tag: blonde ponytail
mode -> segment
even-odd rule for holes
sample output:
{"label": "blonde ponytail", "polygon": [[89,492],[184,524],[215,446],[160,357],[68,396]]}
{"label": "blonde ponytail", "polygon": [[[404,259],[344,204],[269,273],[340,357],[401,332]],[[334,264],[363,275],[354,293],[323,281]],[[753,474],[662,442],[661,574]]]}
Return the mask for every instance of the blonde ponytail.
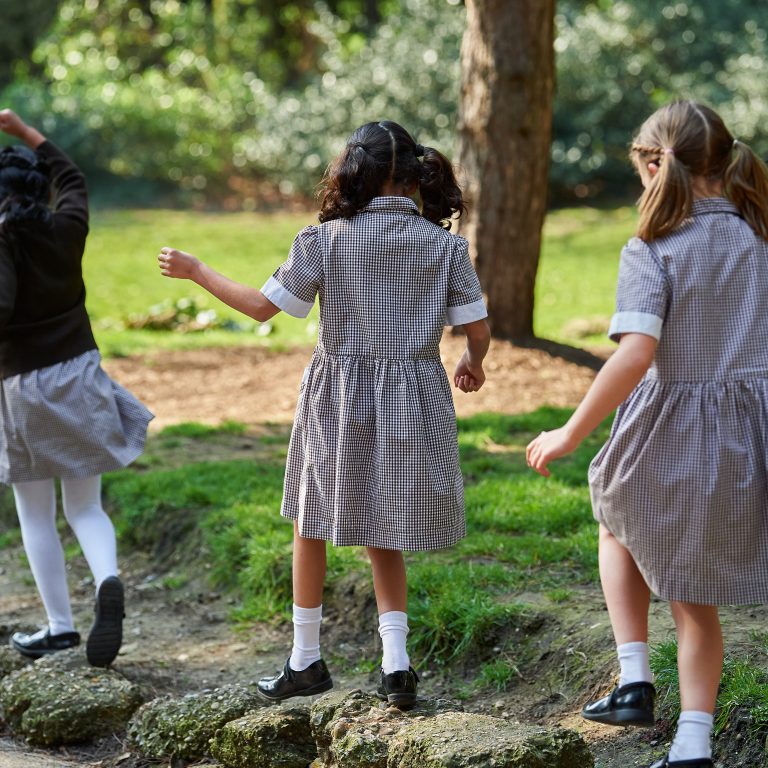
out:
{"label": "blonde ponytail", "polygon": [[640,214],[637,235],[641,239],[648,241],[667,235],[682,224],[685,219],[690,217],[693,200],[692,178],[689,169],[677,159],[673,147],[660,148],[654,152],[656,159],[652,159],[644,146],[645,152],[638,148],[632,147],[639,152],[638,162],[650,163],[655,162],[659,164],[659,169],[646,188],[638,204]]}
{"label": "blonde ponytail", "polygon": [[753,152],[749,146],[740,141],[734,140],[733,144],[732,159],[724,174],[724,184],[727,196],[737,207],[742,216],[757,235],[768,241],[768,169],[761,159]]}

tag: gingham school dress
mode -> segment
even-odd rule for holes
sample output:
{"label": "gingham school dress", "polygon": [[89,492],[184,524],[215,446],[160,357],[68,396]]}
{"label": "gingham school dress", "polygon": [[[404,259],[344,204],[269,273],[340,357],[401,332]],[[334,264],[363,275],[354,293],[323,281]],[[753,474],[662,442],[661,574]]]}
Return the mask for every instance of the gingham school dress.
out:
{"label": "gingham school dress", "polygon": [[487,315],[478,279],[468,257],[467,242],[424,219],[410,198],[379,196],[349,220],[336,220],[302,230],[295,239],[288,259],[266,283],[262,292],[284,312],[305,318],[319,296],[320,312],[318,344],[303,377],[288,454],[281,515],[297,520],[302,537],[329,540],[338,545],[360,545],[399,550],[428,550],[450,546],[465,534],[463,483],[459,467],[455,418],[450,387],[440,359],[439,344],[445,324],[459,325],[483,318]]}
{"label": "gingham school dress", "polygon": [[610,327],[611,338],[635,331],[660,339],[653,366],[625,403],[618,409],[610,438],[590,466],[590,483],[595,517],[629,549],[653,592],[663,598],[707,605],[768,603],[768,243],[756,236],[729,200],[711,197],[694,202],[692,218],[672,234],[649,243],[633,238],[622,252],[617,294],[617,310]]}

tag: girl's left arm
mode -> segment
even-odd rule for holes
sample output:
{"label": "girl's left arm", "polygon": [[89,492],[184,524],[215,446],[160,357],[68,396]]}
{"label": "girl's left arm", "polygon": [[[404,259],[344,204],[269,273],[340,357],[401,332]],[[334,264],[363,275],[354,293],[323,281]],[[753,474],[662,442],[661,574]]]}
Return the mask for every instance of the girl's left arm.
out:
{"label": "girl's left arm", "polygon": [[657,345],[657,338],[639,333],[627,333],[621,337],[619,348],[609,359],[601,369],[581,403],[565,425],[553,431],[543,432],[528,445],[526,453],[528,465],[545,477],[549,477],[548,463],[575,450],[586,436],[590,434],[603,420],[629,396],[645,374],[653,361]]}
{"label": "girl's left arm", "polygon": [[234,281],[217,272],[192,255],[169,247],[163,247],[158,256],[158,262],[162,274],[168,277],[192,280],[224,303],[236,310],[260,322],[266,322],[281,310],[265,297],[261,291]]}

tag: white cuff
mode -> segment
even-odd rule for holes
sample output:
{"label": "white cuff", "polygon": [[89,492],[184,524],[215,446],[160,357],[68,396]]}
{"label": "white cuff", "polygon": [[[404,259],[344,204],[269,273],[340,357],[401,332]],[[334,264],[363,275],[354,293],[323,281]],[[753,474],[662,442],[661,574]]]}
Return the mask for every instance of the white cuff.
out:
{"label": "white cuff", "polygon": [[484,300],[480,299],[470,304],[455,306],[448,306],[445,325],[454,326],[458,326],[486,318],[488,315],[485,305]]}
{"label": "white cuff", "polygon": [[663,319],[651,313],[635,312],[618,312],[613,315],[610,325],[608,335],[614,341],[618,341],[620,336],[627,333],[639,333],[651,336],[659,341],[663,325]]}
{"label": "white cuff", "polygon": [[307,302],[302,300],[295,296],[273,277],[272,275],[261,290],[265,297],[278,307],[281,310],[292,316],[299,318],[306,318],[314,305],[314,302]]}

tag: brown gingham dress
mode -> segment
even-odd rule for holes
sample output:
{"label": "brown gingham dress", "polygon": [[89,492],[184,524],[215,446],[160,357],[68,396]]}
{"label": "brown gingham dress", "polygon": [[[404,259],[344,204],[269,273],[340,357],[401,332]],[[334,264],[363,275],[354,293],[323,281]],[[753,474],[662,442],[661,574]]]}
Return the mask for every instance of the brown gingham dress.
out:
{"label": "brown gingham dress", "polygon": [[376,197],[356,216],[305,228],[297,236],[288,259],[263,287],[263,293],[282,310],[299,318],[308,315],[317,294],[320,304],[319,341],[303,377],[288,454],[281,515],[298,520],[300,535],[341,545],[360,545],[399,550],[428,550],[451,546],[465,534],[463,483],[459,466],[455,416],[450,386],[440,359],[439,344],[445,324],[458,325],[484,318],[487,314],[477,277],[469,259],[467,242],[424,219],[411,199],[400,197]]}
{"label": "brown gingham dress", "polygon": [[731,203],[718,197],[695,201],[692,218],[672,234],[649,243],[633,238],[622,252],[617,294],[617,310],[610,328],[611,338],[636,331],[659,338],[655,361],[646,376],[618,410],[608,442],[592,462],[589,476],[595,517],[628,548],[653,592],[664,599],[712,605],[767,603],[768,597],[768,243],[756,236]]}

